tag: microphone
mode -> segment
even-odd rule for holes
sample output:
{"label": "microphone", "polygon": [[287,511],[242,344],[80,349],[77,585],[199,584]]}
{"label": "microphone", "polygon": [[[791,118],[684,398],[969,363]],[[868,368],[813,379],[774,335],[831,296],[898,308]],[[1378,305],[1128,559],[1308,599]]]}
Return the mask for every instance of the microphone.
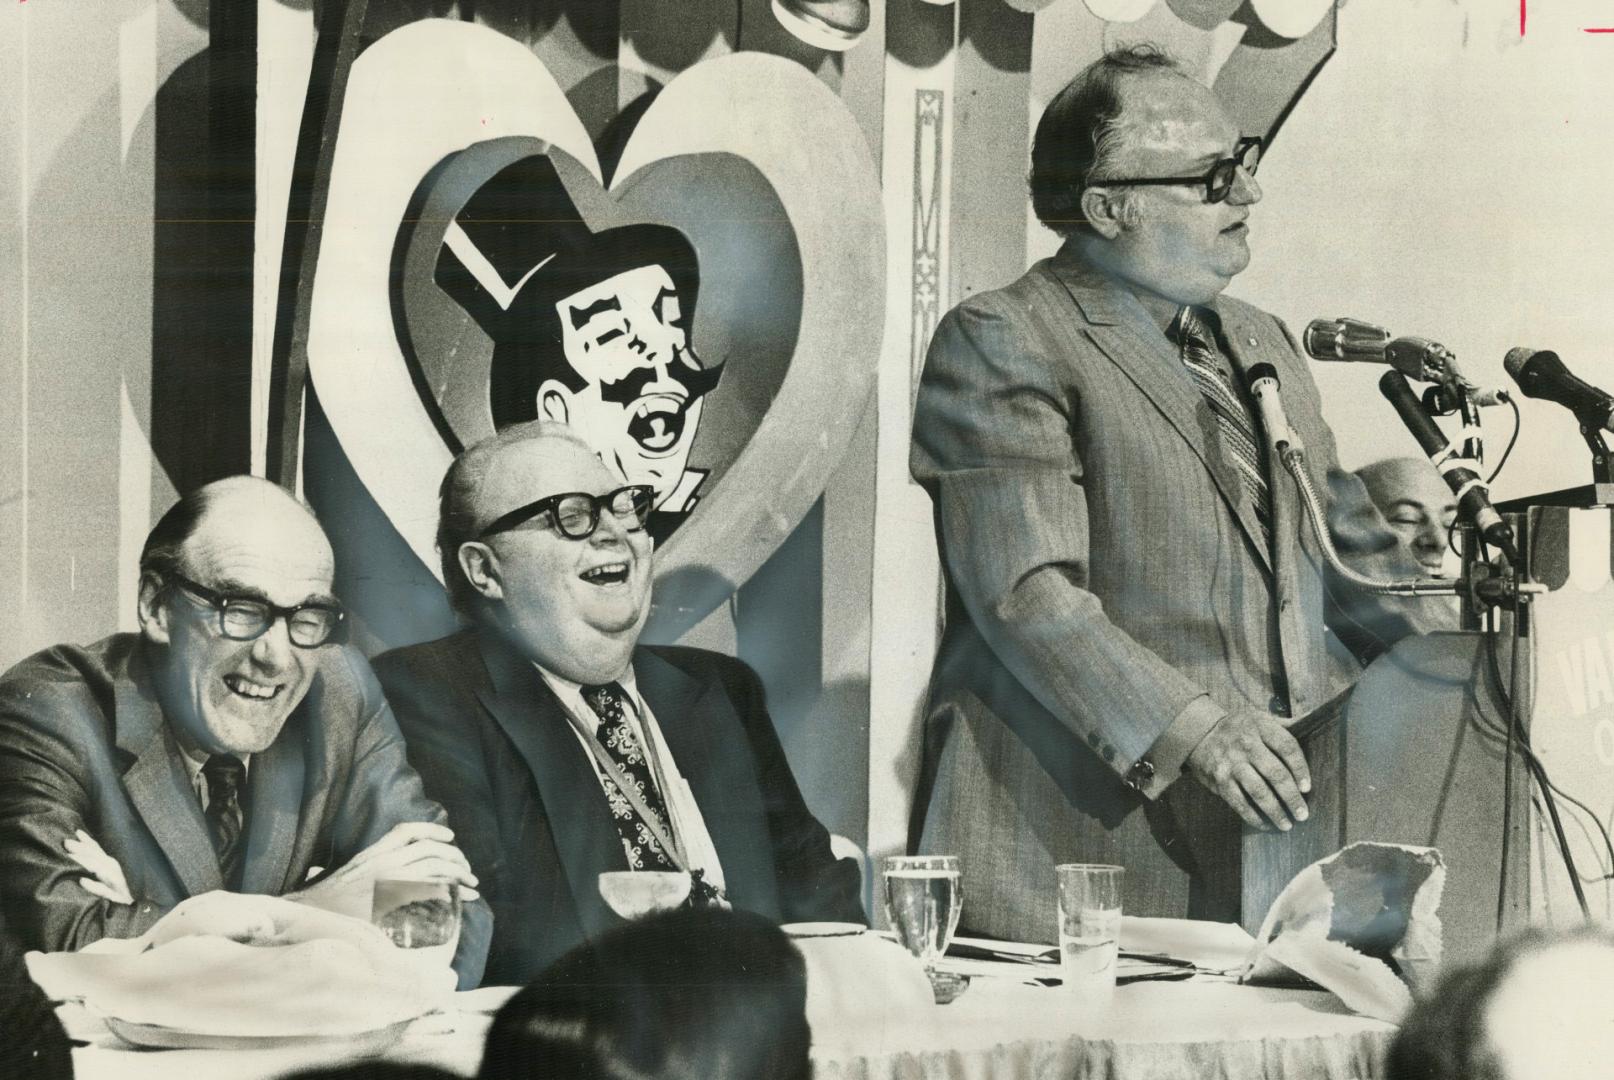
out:
{"label": "microphone", "polygon": [[1614,397],[1582,380],[1570,372],[1556,353],[1519,347],[1509,350],[1504,359],[1504,367],[1526,396],[1555,402],[1574,412],[1583,425],[1614,432]]}
{"label": "microphone", "polygon": [[1279,393],[1280,385],[1276,369],[1272,364],[1263,362],[1251,366],[1246,373],[1247,386],[1259,413],[1269,446],[1281,461],[1290,453],[1304,449],[1302,442],[1289,426]]}
{"label": "microphone", "polygon": [[1302,338],[1303,348],[1312,359],[1328,362],[1364,362],[1388,364],[1409,378],[1442,385],[1450,397],[1463,396],[1477,406],[1492,406],[1508,401],[1506,391],[1496,388],[1481,388],[1468,381],[1459,371],[1454,354],[1444,346],[1427,338],[1411,336],[1392,338],[1387,329],[1359,320],[1344,317],[1336,319],[1315,319],[1307,326]]}
{"label": "microphone", "polygon": [[1441,473],[1457,498],[1460,512],[1472,522],[1485,540],[1501,550],[1511,563],[1518,563],[1517,547],[1512,529],[1489,502],[1486,483],[1475,470],[1476,462],[1457,456],[1457,449],[1451,445],[1442,431],[1426,413],[1403,375],[1399,371],[1386,372],[1379,382],[1380,391],[1392,405],[1429,459]]}

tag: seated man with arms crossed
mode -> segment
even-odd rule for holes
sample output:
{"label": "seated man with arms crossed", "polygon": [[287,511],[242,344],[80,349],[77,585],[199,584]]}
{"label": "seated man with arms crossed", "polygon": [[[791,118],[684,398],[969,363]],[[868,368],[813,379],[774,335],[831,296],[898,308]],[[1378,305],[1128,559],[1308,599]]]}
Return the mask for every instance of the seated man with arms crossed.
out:
{"label": "seated man with arms crossed", "polygon": [[445,582],[468,630],[378,657],[376,672],[400,719],[412,761],[450,814],[497,918],[487,975],[490,982],[525,983],[566,950],[621,923],[598,893],[598,875],[609,870],[687,870],[696,875],[695,898],[726,901],[777,920],[862,920],[857,866],[832,855],[827,832],[805,806],[767,714],[760,681],[742,662],[698,649],[637,645],[651,599],[651,541],[645,529],[651,494],[646,486],[621,487],[582,438],[565,425],[533,421],[508,428],[463,452],[442,484],[438,539]]}
{"label": "seated man with arms crossed", "polygon": [[[24,660],[0,679],[0,894],[7,924],[28,948],[71,951],[103,937],[138,937],[183,899],[216,890],[275,895],[367,918],[374,879],[395,876],[456,881],[474,901],[476,879],[407,760],[396,723],[361,655],[332,641],[343,614],[331,593],[335,558],[314,515],[272,483],[235,476],[205,486],[183,497],[154,527],[141,554],[137,634],[118,634],[88,647],[57,646]],[[485,903],[469,904],[455,964],[463,988],[478,983],[491,928]]]}

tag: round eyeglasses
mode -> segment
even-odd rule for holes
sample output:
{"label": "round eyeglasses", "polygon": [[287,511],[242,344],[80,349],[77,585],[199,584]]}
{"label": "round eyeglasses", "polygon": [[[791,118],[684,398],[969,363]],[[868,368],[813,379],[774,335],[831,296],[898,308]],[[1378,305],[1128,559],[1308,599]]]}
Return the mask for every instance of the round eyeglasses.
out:
{"label": "round eyeglasses", "polygon": [[285,618],[290,642],[297,647],[312,648],[325,644],[336,632],[345,617],[343,610],[330,602],[313,601],[291,607],[283,607],[258,598],[227,595],[208,588],[176,572],[168,572],[163,575],[167,582],[184,590],[214,609],[217,614],[219,630],[228,639],[244,641],[255,640],[267,631],[278,618]]}
{"label": "round eyeglasses", "polygon": [[598,496],[583,492],[567,492],[554,494],[517,508],[497,518],[479,532],[479,538],[484,539],[494,534],[514,528],[543,513],[549,513],[558,532],[564,537],[577,540],[587,539],[596,531],[602,510],[607,510],[631,531],[642,529],[647,522],[654,498],[654,489],[648,485],[629,485]]}
{"label": "round eyeglasses", "polygon": [[1133,185],[1174,185],[1189,186],[1204,185],[1207,203],[1218,203],[1228,199],[1237,178],[1237,170],[1241,167],[1252,176],[1257,172],[1265,141],[1258,137],[1246,137],[1239,140],[1232,156],[1219,159],[1203,174],[1197,176],[1103,179],[1091,179],[1087,184],[1091,187]]}

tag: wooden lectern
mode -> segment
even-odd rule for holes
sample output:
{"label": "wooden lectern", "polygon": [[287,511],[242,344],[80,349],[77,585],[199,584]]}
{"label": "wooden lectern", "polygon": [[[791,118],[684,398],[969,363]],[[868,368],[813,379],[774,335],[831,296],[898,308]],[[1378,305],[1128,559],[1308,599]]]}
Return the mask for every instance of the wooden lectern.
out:
{"label": "wooden lectern", "polygon": [[[1352,690],[1294,725],[1312,768],[1311,819],[1288,833],[1246,833],[1243,851],[1243,906],[1246,922],[1256,924],[1293,874],[1354,840],[1375,840],[1437,847],[1448,872],[1440,910],[1447,958],[1458,961],[1481,956],[1496,937],[1499,890],[1507,892],[1501,908],[1503,932],[1531,923],[1572,925],[1582,918],[1555,835],[1543,814],[1523,755],[1513,754],[1511,789],[1505,779],[1507,712],[1492,688],[1485,637],[1475,630],[1406,639],[1368,667]],[[1558,798],[1567,838],[1594,919],[1614,917],[1614,850],[1588,816],[1614,829],[1614,545],[1607,508],[1555,506],[1553,493],[1500,506],[1527,544],[1528,576],[1551,590],[1532,601],[1521,661],[1521,711],[1530,744],[1558,789],[1585,805]],[[1505,788],[1512,796],[1505,874],[1502,862]],[[1500,668],[1509,677],[1511,637],[1498,641]]]}
{"label": "wooden lectern", "polygon": [[[1243,844],[1243,909],[1252,932],[1287,882],[1307,865],[1356,840],[1373,840],[1439,848],[1448,872],[1440,910],[1448,960],[1481,957],[1495,938],[1498,891],[1504,877],[1501,864],[1505,744],[1499,733],[1508,721],[1506,711],[1490,691],[1485,640],[1480,633],[1451,631],[1407,639],[1369,666],[1352,691],[1297,722],[1294,728],[1312,768],[1311,818],[1286,833],[1248,831]],[[1522,926],[1529,920],[1529,779],[1520,754],[1514,756],[1504,927]],[[1502,663],[1507,670],[1507,642],[1502,642]]]}

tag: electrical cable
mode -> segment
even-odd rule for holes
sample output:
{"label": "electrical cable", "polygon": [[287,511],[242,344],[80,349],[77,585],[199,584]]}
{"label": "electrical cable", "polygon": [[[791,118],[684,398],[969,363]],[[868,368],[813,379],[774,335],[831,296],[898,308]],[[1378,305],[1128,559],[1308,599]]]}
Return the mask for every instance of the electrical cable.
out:
{"label": "electrical cable", "polygon": [[[1504,775],[1504,830],[1502,844],[1502,870],[1504,883],[1510,837],[1512,751],[1515,744],[1528,751],[1528,743],[1520,733],[1516,691],[1518,684],[1518,669],[1520,658],[1521,615],[1516,612],[1513,627],[1509,679],[1504,686],[1496,644],[1500,633],[1498,628],[1485,632],[1489,671],[1495,692],[1508,710],[1509,749],[1507,769]],[[1589,922],[1591,917],[1580,874],[1575,864],[1552,791],[1553,787],[1537,759],[1531,771],[1546,806],[1571,884],[1583,915]],[[1498,909],[1498,932],[1502,930],[1502,918],[1505,908],[1505,891],[1499,886]],[[1531,751],[1528,758],[1536,756]]]}
{"label": "electrical cable", "polygon": [[1522,415],[1516,402],[1510,394],[1506,400],[1513,413],[1514,423],[1512,434],[1495,468],[1487,478],[1486,482],[1487,486],[1494,481],[1504,468],[1518,440],[1522,424]]}

